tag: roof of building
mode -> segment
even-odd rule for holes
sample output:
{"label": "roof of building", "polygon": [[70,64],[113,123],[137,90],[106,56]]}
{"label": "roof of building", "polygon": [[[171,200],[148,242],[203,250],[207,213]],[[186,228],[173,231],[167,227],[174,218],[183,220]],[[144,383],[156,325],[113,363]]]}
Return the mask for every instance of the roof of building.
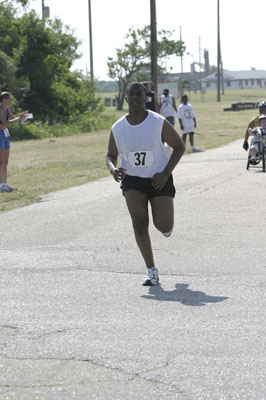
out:
{"label": "roof of building", "polygon": [[[223,70],[223,79],[224,81],[228,80],[255,79],[266,79],[266,70],[262,70],[250,69],[252,70],[240,71],[233,71]],[[204,78],[202,78],[202,81],[208,82],[217,80],[217,72],[216,72],[209,75]]]}

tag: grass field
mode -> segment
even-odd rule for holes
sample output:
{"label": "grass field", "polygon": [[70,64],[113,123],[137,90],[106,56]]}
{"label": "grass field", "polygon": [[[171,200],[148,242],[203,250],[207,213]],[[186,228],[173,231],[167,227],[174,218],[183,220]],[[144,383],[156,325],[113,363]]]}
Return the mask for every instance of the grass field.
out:
{"label": "grass field", "polygon": [[[109,174],[105,165],[105,158],[109,134],[109,130],[57,138],[54,142],[49,139],[13,142],[11,148],[8,176],[9,183],[13,186],[18,187],[18,191],[10,193],[0,193],[0,212],[6,212],[16,208],[25,206],[38,201],[43,194],[96,180]],[[195,138],[195,145],[202,150],[217,147],[244,137],[244,132],[251,117],[257,114],[257,110],[249,110],[234,112],[225,112],[222,108],[229,107],[233,101],[261,101],[266,99],[266,90],[226,91],[220,102],[216,102],[216,92],[209,92],[204,95],[197,93],[189,93],[189,102],[193,104],[197,119],[197,126]],[[125,104],[125,110],[117,113],[117,117],[122,116],[127,110]]]}

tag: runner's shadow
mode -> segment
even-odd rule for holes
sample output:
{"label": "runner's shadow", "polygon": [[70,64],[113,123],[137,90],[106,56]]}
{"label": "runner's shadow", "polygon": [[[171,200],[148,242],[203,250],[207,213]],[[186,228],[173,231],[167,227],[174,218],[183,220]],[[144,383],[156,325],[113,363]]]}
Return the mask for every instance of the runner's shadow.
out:
{"label": "runner's shadow", "polygon": [[195,291],[188,289],[189,285],[187,284],[176,284],[176,289],[169,291],[165,291],[159,283],[157,286],[153,286],[149,287],[149,295],[143,295],[140,297],[147,299],[162,301],[174,301],[179,302],[185,305],[192,306],[204,306],[208,303],[214,303],[223,301],[228,299],[228,297],[209,296],[203,292],[199,291]]}

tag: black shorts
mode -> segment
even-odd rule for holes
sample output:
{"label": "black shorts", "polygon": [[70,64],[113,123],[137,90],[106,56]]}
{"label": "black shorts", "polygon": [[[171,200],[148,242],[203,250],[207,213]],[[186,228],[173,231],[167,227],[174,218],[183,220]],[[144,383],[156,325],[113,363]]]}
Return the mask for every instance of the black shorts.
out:
{"label": "black shorts", "polygon": [[126,175],[121,182],[120,188],[122,189],[124,196],[124,192],[129,189],[133,189],[141,192],[146,193],[148,198],[156,197],[161,196],[175,197],[175,193],[176,191],[173,182],[173,178],[171,174],[163,188],[160,190],[153,187],[151,183],[153,179],[149,178],[144,178],[133,176]]}
{"label": "black shorts", "polygon": [[173,116],[169,116],[165,118],[174,126],[175,124],[175,117]]}

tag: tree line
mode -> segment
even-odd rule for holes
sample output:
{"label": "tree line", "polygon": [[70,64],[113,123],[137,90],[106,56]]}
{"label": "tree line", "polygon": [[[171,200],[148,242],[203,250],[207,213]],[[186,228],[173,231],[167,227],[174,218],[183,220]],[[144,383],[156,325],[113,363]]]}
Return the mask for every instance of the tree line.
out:
{"label": "tree line", "polygon": [[29,9],[29,0],[10,1],[0,2],[0,79],[1,91],[9,90],[15,98],[17,106],[22,109],[30,109],[35,118],[45,121],[51,121],[97,109],[100,105],[100,99],[96,97],[95,92],[94,82],[79,71],[71,71],[74,62],[81,56],[78,50],[80,43],[70,28],[64,25],[60,19],[42,19],[34,11]]}

